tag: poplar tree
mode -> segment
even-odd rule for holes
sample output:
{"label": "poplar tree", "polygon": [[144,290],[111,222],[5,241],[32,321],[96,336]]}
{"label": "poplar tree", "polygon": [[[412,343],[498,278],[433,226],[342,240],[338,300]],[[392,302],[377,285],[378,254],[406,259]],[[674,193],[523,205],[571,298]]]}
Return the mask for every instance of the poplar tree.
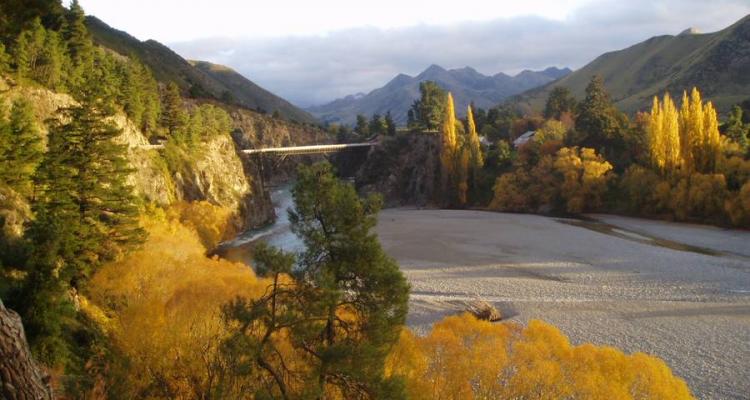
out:
{"label": "poplar tree", "polygon": [[685,172],[690,173],[696,171],[707,173],[714,171],[717,157],[720,150],[720,137],[716,112],[712,104],[708,102],[704,104],[697,88],[693,88],[688,98],[687,92],[683,92],[682,108],[680,112],[680,136],[682,153],[685,165]]}
{"label": "poplar tree", "polygon": [[662,134],[664,138],[665,169],[669,171],[676,171],[682,164],[679,123],[679,117],[677,109],[673,101],[669,95],[665,93],[663,101],[663,107]]}
{"label": "poplar tree", "polygon": [[443,200],[450,204],[454,203],[457,188],[456,175],[456,164],[458,153],[458,139],[456,131],[456,121],[453,97],[449,91],[446,102],[441,131],[440,156],[441,164],[441,171],[440,171]]}
{"label": "poplar tree", "polygon": [[466,131],[468,151],[469,157],[468,158],[469,180],[471,183],[473,195],[477,196],[479,174],[484,165],[484,158],[482,153],[482,149],[476,127],[473,111],[470,105],[467,110],[467,129]]}

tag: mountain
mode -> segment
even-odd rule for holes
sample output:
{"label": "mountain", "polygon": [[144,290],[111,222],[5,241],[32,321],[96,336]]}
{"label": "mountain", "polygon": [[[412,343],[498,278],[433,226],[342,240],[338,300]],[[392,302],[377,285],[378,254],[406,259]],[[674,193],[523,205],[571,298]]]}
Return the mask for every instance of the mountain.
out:
{"label": "mountain", "polygon": [[415,77],[404,74],[399,74],[384,86],[365,95],[355,95],[336,100],[327,104],[308,108],[307,110],[322,121],[353,124],[358,113],[368,116],[378,113],[382,115],[389,111],[398,124],[406,124],[408,109],[419,96],[419,83],[426,81],[434,81],[453,94],[458,113],[464,115],[467,107],[472,101],[479,107],[488,108],[497,104],[508,97],[550,82],[565,76],[571,72],[568,68],[559,69],[555,67],[548,68],[542,71],[532,71],[526,70],[512,77],[502,73],[491,76],[486,76],[469,67],[447,70],[437,65],[432,65]]}
{"label": "mountain", "polygon": [[115,29],[93,16],[88,16],[86,21],[95,43],[126,56],[134,55],[150,68],[157,80],[163,83],[174,82],[186,93],[198,98],[211,98],[225,102],[230,102],[242,107],[256,110],[260,109],[270,113],[277,111],[286,119],[299,122],[315,124],[317,122],[313,116],[252,82],[230,68],[206,62],[186,60],[164,45],[154,40],[141,41],[124,32]]}
{"label": "mountain", "polygon": [[727,112],[732,105],[750,98],[750,14],[729,27],[714,33],[702,34],[690,27],[678,35],[657,36],[622,50],[605,53],[582,68],[555,82],[522,94],[510,100],[520,105],[522,109],[542,110],[550,90],[555,86],[568,87],[577,98],[582,99],[591,76],[597,74],[601,76],[613,100],[621,110],[630,113],[649,108],[653,95],[661,95],[666,89],[675,97],[695,86],[701,90],[704,97],[714,102],[720,112]]}

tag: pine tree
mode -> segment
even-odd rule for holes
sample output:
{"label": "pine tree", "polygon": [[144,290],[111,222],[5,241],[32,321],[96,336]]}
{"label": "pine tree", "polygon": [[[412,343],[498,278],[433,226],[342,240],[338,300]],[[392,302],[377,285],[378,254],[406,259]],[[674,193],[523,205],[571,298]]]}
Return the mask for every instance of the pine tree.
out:
{"label": "pine tree", "polygon": [[6,52],[6,48],[2,42],[0,42],[0,74],[4,74],[8,72],[10,69],[10,63],[11,59],[10,55]]}
{"label": "pine tree", "polygon": [[579,106],[579,110],[575,122],[576,130],[584,136],[579,144],[583,147],[593,148],[606,155],[617,152],[622,145],[622,132],[623,128],[622,117],[610,100],[600,76],[594,75],[586,89],[586,96],[584,100]]}
{"label": "pine tree", "polygon": [[183,109],[182,99],[180,95],[180,91],[178,86],[174,82],[170,82],[167,86],[162,99],[163,111],[161,115],[162,117],[162,125],[167,128],[170,135],[174,137],[182,127],[185,116]]}
{"label": "pine tree", "polygon": [[741,148],[746,149],[748,146],[748,126],[745,125],[743,119],[743,109],[738,105],[734,105],[725,125],[726,132],[726,136],[736,143],[740,145]]}
{"label": "pine tree", "polygon": [[5,147],[0,155],[2,159],[2,169],[0,169],[0,179],[17,192],[27,197],[32,196],[32,178],[43,156],[43,150],[39,128],[36,124],[33,110],[30,103],[24,100],[17,100],[12,106],[9,120],[7,124],[7,141]]}
{"label": "pine tree", "polygon": [[42,57],[42,53],[46,36],[46,32],[38,18],[33,20],[29,28],[20,33],[16,40],[13,56],[17,73],[19,77],[33,79],[33,75],[36,71],[37,65]]}
{"label": "pine tree", "polygon": [[569,112],[574,112],[576,107],[576,101],[568,88],[560,86],[555,86],[549,94],[544,111],[544,117],[548,119],[553,118],[559,120],[564,113]]}
{"label": "pine tree", "polygon": [[392,137],[396,135],[397,129],[395,122],[393,119],[390,111],[388,111],[385,116],[385,120],[387,135]]}
{"label": "pine tree", "polygon": [[72,0],[69,8],[64,16],[63,37],[66,41],[69,53],[74,67],[78,67],[92,62],[92,44],[90,36],[85,24],[85,13],[78,0]]}
{"label": "pine tree", "polygon": [[[294,258],[277,251],[261,249],[258,272],[273,281],[265,296],[252,302],[237,300],[224,310],[230,322],[241,328],[224,345],[233,358],[255,366],[255,370],[235,368],[261,381],[256,398],[296,398],[397,399],[405,397],[402,388],[384,374],[385,359],[398,337],[406,316],[409,288],[396,263],[384,253],[373,230],[382,201],[377,195],[360,200],[353,186],[335,178],[329,163],[321,163],[308,167],[301,167],[293,193],[295,208],[289,213],[292,230],[305,242],[305,251],[300,255],[294,268]],[[302,359],[293,359],[290,351],[279,352],[275,335],[286,335],[295,350],[305,355]],[[292,274],[295,278],[295,284],[279,284],[279,274]],[[299,366],[299,360],[303,360],[305,374],[298,374],[285,367],[293,363]],[[255,332],[258,325],[264,327],[259,335]]]}

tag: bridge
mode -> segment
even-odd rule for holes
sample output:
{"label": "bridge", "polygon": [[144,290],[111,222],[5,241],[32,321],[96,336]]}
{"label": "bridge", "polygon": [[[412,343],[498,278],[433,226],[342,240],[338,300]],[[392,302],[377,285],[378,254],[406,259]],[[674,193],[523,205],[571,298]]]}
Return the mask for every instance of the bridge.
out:
{"label": "bridge", "polygon": [[[367,141],[369,142],[342,144],[316,145],[265,148],[253,149],[245,149],[240,151],[244,154],[253,155],[278,155],[284,157],[290,155],[321,154],[327,154],[334,153],[356,148],[361,148],[370,147],[380,144],[376,141]],[[140,145],[137,147],[146,150],[156,150],[164,148],[164,144],[149,144],[147,145]]]}
{"label": "bridge", "polygon": [[255,154],[264,155],[279,155],[283,156],[292,155],[317,154],[325,154],[334,153],[356,148],[362,148],[375,146],[379,143],[375,141],[371,141],[370,142],[341,144],[319,145],[298,146],[250,149],[241,150],[242,153],[251,155]]}

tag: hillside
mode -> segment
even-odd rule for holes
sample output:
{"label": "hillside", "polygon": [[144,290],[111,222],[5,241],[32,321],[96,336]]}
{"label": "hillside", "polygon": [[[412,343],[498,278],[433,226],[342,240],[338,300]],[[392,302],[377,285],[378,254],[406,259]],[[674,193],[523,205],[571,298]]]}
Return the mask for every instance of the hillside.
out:
{"label": "hillside", "polygon": [[511,96],[558,79],[568,74],[571,70],[552,67],[542,71],[532,71],[526,70],[514,76],[499,73],[493,76],[486,76],[469,67],[448,70],[436,65],[432,65],[415,77],[403,74],[397,76],[384,86],[365,95],[348,96],[324,105],[307,108],[313,115],[326,122],[336,122],[350,124],[354,123],[357,113],[369,116],[376,113],[383,114],[390,111],[396,123],[404,125],[407,120],[408,109],[419,96],[419,83],[426,81],[434,81],[453,94],[457,109],[461,115],[472,101],[479,107],[488,108]]}
{"label": "hillside", "polygon": [[189,61],[192,66],[224,85],[229,91],[232,97],[231,99],[224,99],[240,104],[245,107],[257,110],[263,110],[269,113],[278,110],[281,115],[291,120],[308,123],[315,123],[314,117],[308,113],[294,106],[285,100],[264,89],[246,78],[239,73],[228,67],[203,61],[193,61]]}
{"label": "hillside", "polygon": [[587,84],[593,74],[601,75],[610,94],[618,107],[629,113],[647,108],[653,96],[668,90],[677,97],[682,91],[696,86],[700,88],[704,96],[716,104],[720,112],[726,112],[732,105],[750,98],[750,15],[727,28],[713,33],[701,34],[690,28],[676,36],[658,36],[624,49],[603,54],[587,65],[556,82],[524,93],[513,100],[524,108],[541,111],[552,86],[568,87],[577,98],[582,98]]}
{"label": "hillside", "polygon": [[261,109],[270,113],[277,111],[286,119],[303,123],[316,123],[314,117],[283,99],[262,88],[229,68],[204,62],[189,62],[167,47],[155,40],[140,41],[127,33],[115,29],[93,16],[87,16],[86,22],[95,42],[120,54],[128,56],[134,55],[150,68],[157,80],[161,82],[174,82],[185,92],[196,98],[210,98],[231,103],[254,110]]}

